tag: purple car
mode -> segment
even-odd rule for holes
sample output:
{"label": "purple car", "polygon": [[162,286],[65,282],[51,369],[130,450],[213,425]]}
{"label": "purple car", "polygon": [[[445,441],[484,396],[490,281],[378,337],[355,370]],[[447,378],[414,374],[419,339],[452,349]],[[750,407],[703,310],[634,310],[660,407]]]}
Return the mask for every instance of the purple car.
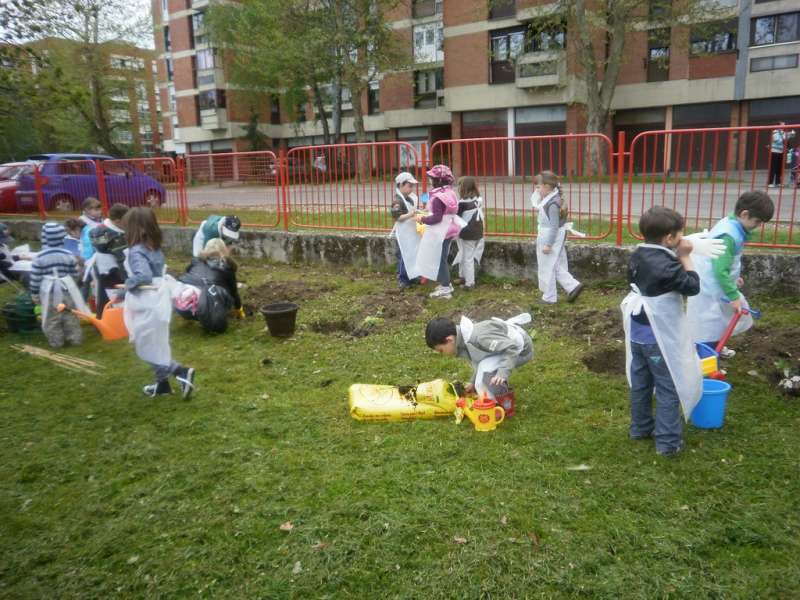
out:
{"label": "purple car", "polygon": [[[165,190],[158,181],[136,169],[134,165],[124,160],[116,160],[109,156],[88,154],[44,154],[29,157],[27,161],[38,164],[43,183],[44,208],[48,211],[72,211],[80,209],[84,200],[90,197],[99,198],[98,181],[94,161],[101,161],[103,168],[105,188],[108,204],[120,203],[130,206],[149,206],[156,208],[162,205],[166,198]],[[30,174],[21,176],[18,182],[16,194],[17,208],[20,212],[28,212],[37,210],[36,190],[34,176]]]}

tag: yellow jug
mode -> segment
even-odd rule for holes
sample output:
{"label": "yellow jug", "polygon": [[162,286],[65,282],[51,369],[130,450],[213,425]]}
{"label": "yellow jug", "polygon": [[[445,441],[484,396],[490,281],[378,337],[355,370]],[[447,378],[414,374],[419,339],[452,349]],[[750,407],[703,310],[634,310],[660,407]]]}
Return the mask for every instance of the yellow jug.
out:
{"label": "yellow jug", "polygon": [[458,400],[457,405],[474,425],[476,430],[487,432],[496,429],[497,425],[503,421],[505,417],[505,410],[495,402],[495,400],[487,398],[472,400],[462,398]]}

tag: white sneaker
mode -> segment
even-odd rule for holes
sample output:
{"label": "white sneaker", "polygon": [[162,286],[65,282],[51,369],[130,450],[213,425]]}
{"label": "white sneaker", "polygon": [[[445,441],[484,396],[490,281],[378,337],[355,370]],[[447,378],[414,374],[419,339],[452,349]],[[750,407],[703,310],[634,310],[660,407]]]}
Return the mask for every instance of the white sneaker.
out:
{"label": "white sneaker", "polygon": [[771,188],[776,188],[779,187],[775,184],[770,184],[766,187]]}
{"label": "white sneaker", "polygon": [[429,294],[429,298],[441,298],[448,299],[452,298],[453,286],[438,286],[433,292]]}
{"label": "white sneaker", "polygon": [[736,355],[736,351],[732,350],[727,347],[723,347],[720,353],[720,357],[726,359],[731,358]]}

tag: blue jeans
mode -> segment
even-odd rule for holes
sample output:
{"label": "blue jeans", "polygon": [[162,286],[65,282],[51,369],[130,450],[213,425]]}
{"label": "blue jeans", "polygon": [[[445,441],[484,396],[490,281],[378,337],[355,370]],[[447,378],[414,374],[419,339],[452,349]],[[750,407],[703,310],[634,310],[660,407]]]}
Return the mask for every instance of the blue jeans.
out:
{"label": "blue jeans", "polygon": [[[631,417],[630,436],[636,438],[654,435],[656,450],[660,452],[669,452],[681,446],[683,429],[680,402],[671,375],[658,345],[631,343],[632,362],[631,367]],[[655,421],[653,417],[652,400],[654,392],[656,398]]]}
{"label": "blue jeans", "polygon": [[445,239],[442,244],[442,249],[439,268],[437,276],[437,282],[442,286],[446,287],[450,285],[450,270],[448,260],[449,251],[452,239]]}
{"label": "blue jeans", "polygon": [[395,244],[396,248],[397,268],[397,278],[401,286],[406,287],[411,285],[412,283],[407,274],[402,256],[399,244],[396,240]]}

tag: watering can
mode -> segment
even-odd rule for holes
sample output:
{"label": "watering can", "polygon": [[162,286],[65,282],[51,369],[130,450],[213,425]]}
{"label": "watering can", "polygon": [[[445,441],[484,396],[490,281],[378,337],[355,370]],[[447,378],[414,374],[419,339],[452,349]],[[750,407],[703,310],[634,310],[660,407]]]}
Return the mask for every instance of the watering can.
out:
{"label": "watering can", "polygon": [[[496,401],[485,396],[483,399],[478,399],[472,400],[464,398],[460,398],[456,404],[458,408],[473,424],[476,430],[487,432],[496,429],[497,425],[505,419],[505,411],[501,406],[497,405]],[[458,413],[456,419],[460,421]]]}
{"label": "watering can", "polygon": [[[98,319],[95,315],[83,312],[76,309],[68,309],[74,314],[80,318],[89,322],[99,331],[103,339],[107,341],[112,341],[125,338],[129,335],[124,322],[122,305],[113,306],[113,299],[105,305],[102,318]],[[66,306],[62,303],[56,307],[59,312],[66,310]]]}

